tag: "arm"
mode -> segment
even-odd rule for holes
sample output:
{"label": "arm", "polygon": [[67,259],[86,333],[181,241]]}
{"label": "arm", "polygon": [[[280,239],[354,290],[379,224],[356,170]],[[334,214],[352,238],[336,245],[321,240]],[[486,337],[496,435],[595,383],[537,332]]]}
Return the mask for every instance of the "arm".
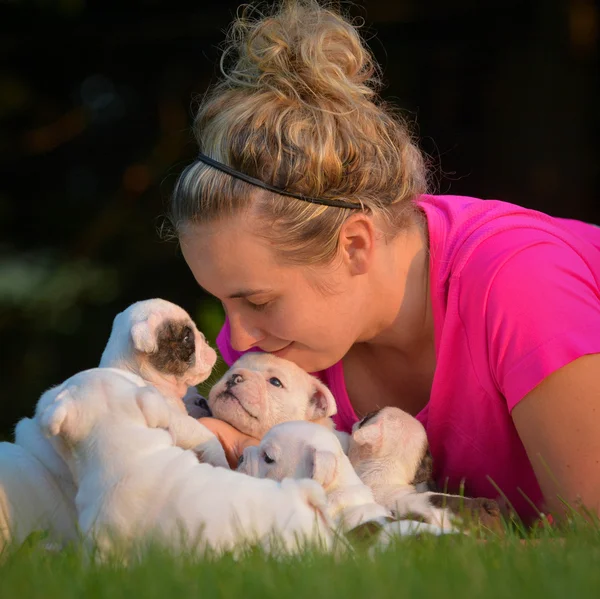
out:
{"label": "arm", "polygon": [[259,445],[260,441],[241,432],[226,422],[213,417],[206,417],[197,420],[202,424],[216,436],[223,447],[228,462],[231,469],[237,469],[238,461],[246,446]]}
{"label": "arm", "polygon": [[565,506],[559,496],[572,507],[582,504],[593,513],[600,516],[600,353],[580,357],[550,375],[524,397],[513,409],[512,417],[520,437],[525,447],[550,512],[560,518],[565,512]]}
{"label": "arm", "polygon": [[578,496],[594,511],[599,510],[600,440],[600,255],[591,247],[561,240],[558,235],[523,227],[504,231],[489,238],[474,251],[462,274],[462,283],[467,292],[461,296],[461,315],[471,336],[478,335],[476,322],[484,322],[485,351],[474,354],[473,358],[480,370],[482,385],[489,385],[491,397],[497,392],[502,396],[530,462],[548,509],[558,517],[564,516],[564,505],[557,494],[572,506]]}

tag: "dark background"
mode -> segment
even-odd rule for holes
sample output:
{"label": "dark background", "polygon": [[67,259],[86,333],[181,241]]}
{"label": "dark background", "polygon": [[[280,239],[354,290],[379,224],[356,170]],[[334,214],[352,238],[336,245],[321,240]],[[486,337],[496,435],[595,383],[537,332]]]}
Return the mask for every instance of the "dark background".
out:
{"label": "dark background", "polygon": [[[97,365],[115,314],[134,301],[158,296],[180,303],[213,339],[222,318],[219,306],[199,291],[175,244],[160,241],[157,228],[175,178],[196,152],[190,131],[192,95],[202,92],[217,73],[218,46],[238,4],[232,1],[142,0],[72,0],[38,1],[0,0],[0,395],[0,435],[8,436],[17,419],[30,413],[41,392],[79,370]],[[364,18],[370,46],[383,67],[386,86],[383,95],[399,104],[416,121],[422,147],[434,160],[436,191],[502,199],[557,215],[600,223],[598,34],[600,16],[593,0],[367,0],[353,4],[350,13]]]}

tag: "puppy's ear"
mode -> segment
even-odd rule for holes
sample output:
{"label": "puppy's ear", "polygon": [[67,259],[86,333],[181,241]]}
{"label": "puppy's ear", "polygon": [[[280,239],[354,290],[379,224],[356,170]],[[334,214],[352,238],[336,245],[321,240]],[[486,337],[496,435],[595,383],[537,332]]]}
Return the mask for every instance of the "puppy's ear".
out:
{"label": "puppy's ear", "polygon": [[336,455],[329,451],[313,449],[313,452],[311,457],[312,463],[312,472],[310,478],[320,483],[325,489],[335,481],[338,467],[338,461]]}
{"label": "puppy's ear", "polygon": [[310,391],[311,395],[309,401],[307,409],[306,419],[312,421],[327,417],[334,416],[337,412],[337,408],[335,400],[330,390],[318,379],[314,378]]}
{"label": "puppy's ear", "polygon": [[149,354],[154,352],[158,349],[156,332],[158,324],[160,323],[160,317],[152,312],[146,320],[134,323],[131,329],[131,336],[134,348],[138,351]]}
{"label": "puppy's ear", "polygon": [[358,445],[370,447],[375,450],[382,446],[383,438],[383,432],[382,419],[377,419],[379,420],[372,421],[357,429],[352,434],[352,438]]}
{"label": "puppy's ear", "polygon": [[42,413],[40,417],[40,425],[42,429],[47,436],[61,436],[68,440],[73,437],[76,410],[74,401],[68,388],[59,393],[55,399]]}
{"label": "puppy's ear", "polygon": [[136,399],[137,404],[143,415],[149,428],[168,428],[170,424],[171,414],[167,403],[164,397],[156,390],[150,387],[144,387],[137,392]]}

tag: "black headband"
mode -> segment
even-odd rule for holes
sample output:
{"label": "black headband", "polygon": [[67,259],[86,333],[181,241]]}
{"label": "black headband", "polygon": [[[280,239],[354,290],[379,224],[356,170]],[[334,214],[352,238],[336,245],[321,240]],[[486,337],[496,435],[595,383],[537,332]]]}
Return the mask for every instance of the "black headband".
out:
{"label": "black headband", "polygon": [[310,203],[341,208],[358,209],[362,208],[361,204],[348,202],[343,200],[316,198],[306,196],[290,192],[280,188],[272,186],[260,180],[238,171],[229,166],[219,162],[201,153],[199,153],[196,159],[233,177],[241,180],[247,183],[264,189],[280,195],[291,197]]}

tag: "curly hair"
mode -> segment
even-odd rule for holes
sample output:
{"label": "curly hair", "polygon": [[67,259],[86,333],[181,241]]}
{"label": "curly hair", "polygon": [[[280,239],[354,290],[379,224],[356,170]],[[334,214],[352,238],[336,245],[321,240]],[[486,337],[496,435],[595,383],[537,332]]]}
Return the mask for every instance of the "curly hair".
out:
{"label": "curly hair", "polygon": [[[204,95],[195,118],[194,130],[200,151],[236,169],[272,185],[307,196],[345,200],[356,204],[358,209],[372,214],[381,213],[397,232],[416,211],[413,199],[426,191],[426,165],[406,123],[393,108],[379,98],[380,81],[378,67],[351,20],[315,0],[283,0],[267,14],[245,5],[229,30],[221,62],[222,78]],[[248,211],[259,218],[264,232],[284,260],[295,263],[314,263],[330,261],[335,257],[340,226],[356,210],[316,205],[256,188],[196,160],[179,176],[171,200],[170,219],[177,233],[185,223],[204,223]]]}

